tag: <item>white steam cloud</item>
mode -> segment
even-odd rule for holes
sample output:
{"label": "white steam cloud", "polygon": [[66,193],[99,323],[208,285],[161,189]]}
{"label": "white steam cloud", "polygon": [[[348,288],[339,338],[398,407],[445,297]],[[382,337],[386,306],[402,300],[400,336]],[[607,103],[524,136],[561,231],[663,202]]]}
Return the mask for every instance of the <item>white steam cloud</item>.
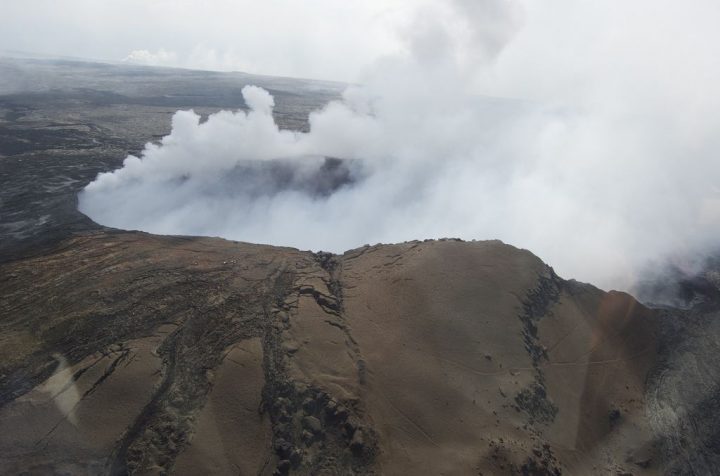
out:
{"label": "white steam cloud", "polygon": [[264,90],[250,85],[242,90],[249,111],[219,112],[204,122],[190,110],[174,115],[172,133],[157,144],[148,144],[140,157],[129,156],[120,170],[98,176],[80,195],[80,209],[98,222],[110,226],[168,234],[196,234],[338,252],[364,244],[430,238],[499,239],[534,251],[564,275],[615,288],[629,289],[646,265],[668,259],[693,260],[718,244],[720,233],[720,56],[714,51],[720,42],[720,8],[711,2],[697,1],[682,5],[664,0],[631,2],[557,1],[552,6],[526,1],[458,1],[441,3],[425,2],[404,30],[405,54],[378,62],[360,87],[349,88],[341,99],[311,114],[309,133],[279,130],[272,117],[273,98]]}

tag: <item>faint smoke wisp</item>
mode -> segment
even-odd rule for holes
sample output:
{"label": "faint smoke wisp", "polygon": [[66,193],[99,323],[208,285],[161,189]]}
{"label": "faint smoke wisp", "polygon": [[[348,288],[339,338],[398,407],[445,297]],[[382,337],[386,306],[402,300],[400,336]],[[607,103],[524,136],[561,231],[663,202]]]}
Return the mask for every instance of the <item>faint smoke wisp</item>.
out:
{"label": "faint smoke wisp", "polygon": [[629,289],[646,266],[669,259],[694,262],[720,237],[720,63],[714,50],[720,39],[720,8],[704,0],[681,6],[673,2],[555,2],[552,7],[529,1],[458,1],[425,3],[403,29],[405,53],[380,60],[357,87],[348,88],[341,99],[309,114],[309,133],[280,130],[272,118],[273,97],[254,85],[242,89],[248,111],[221,111],[204,122],[192,111],[176,112],[171,133],[158,144],[148,144],[140,157],[129,156],[121,169],[100,175],[80,195],[80,209],[102,225],[167,234],[196,234],[338,252],[369,243],[444,237],[499,239],[533,251],[563,274],[607,287]]}

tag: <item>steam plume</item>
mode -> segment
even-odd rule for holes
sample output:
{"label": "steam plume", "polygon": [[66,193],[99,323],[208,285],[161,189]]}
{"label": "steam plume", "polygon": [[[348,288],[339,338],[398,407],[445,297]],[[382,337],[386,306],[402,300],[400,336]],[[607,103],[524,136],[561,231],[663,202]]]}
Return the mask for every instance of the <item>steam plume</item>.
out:
{"label": "steam plume", "polygon": [[273,97],[254,85],[242,89],[248,111],[218,112],[203,123],[192,110],[175,113],[172,132],[158,144],[148,144],[140,157],[129,156],[120,170],[101,175],[80,194],[80,209],[100,223],[116,227],[172,234],[196,234],[338,252],[369,243],[453,236],[468,239],[499,239],[534,251],[564,275],[615,288],[630,288],[639,273],[651,263],[673,258],[693,263],[716,243],[720,230],[720,160],[716,157],[720,140],[720,65],[710,47],[717,44],[718,8],[706,1],[683,6],[681,13],[674,2],[558,2],[554,9],[527,1],[426,3],[405,31],[406,53],[378,62],[359,87],[350,87],[341,99],[309,115],[309,133],[279,130],[272,117]]}

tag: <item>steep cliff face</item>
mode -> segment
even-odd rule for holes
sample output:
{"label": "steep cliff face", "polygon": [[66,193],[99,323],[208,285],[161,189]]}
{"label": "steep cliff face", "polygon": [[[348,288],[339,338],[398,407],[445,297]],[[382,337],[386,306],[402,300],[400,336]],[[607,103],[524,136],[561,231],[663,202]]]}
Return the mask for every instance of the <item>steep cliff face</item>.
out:
{"label": "steep cliff face", "polygon": [[657,316],[627,295],[563,280],[531,253],[497,242],[433,241],[366,247],[335,255],[201,238],[161,237],[138,233],[101,231],[76,235],[40,255],[1,265],[0,466],[3,472],[238,474],[517,474],[658,473],[660,465],[646,403],[646,380],[657,359]]}

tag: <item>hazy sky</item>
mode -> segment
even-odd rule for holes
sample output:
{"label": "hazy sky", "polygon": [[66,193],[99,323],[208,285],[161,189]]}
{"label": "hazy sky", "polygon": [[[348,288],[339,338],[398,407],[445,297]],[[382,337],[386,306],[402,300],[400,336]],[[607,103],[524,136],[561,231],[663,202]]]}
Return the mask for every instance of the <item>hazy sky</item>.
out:
{"label": "hazy sky", "polygon": [[316,0],[306,1],[284,0],[33,0],[0,0],[0,49],[121,61],[129,56],[137,61],[184,67],[223,70],[240,70],[257,73],[344,80],[356,79],[360,70],[379,56],[396,51],[401,47],[395,32],[401,28],[410,8],[414,9],[423,4],[422,0]]}

